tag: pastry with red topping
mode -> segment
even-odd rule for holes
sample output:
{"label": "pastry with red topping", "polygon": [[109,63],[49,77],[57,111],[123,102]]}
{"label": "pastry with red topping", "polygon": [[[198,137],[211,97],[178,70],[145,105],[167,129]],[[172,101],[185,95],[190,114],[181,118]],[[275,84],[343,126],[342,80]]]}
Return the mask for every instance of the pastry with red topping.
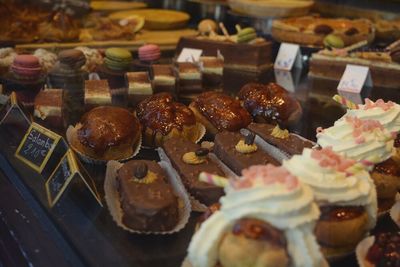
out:
{"label": "pastry with red topping", "polygon": [[[358,259],[364,261],[365,266],[378,267],[400,267],[400,232],[386,232],[384,233],[379,233],[371,238],[373,238],[372,245],[368,249],[364,259]],[[360,245],[362,245],[363,241]],[[370,239],[371,237],[367,238]]]}

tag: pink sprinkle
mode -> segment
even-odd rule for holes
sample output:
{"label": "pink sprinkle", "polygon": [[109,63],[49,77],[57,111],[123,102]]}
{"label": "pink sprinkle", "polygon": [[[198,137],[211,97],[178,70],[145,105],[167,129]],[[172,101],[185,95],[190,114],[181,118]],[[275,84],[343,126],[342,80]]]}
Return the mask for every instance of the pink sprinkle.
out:
{"label": "pink sprinkle", "polygon": [[362,135],[363,132],[369,132],[375,130],[373,129],[378,129],[383,130],[384,128],[382,124],[379,121],[375,120],[367,119],[369,120],[362,120],[356,117],[348,116],[344,117],[348,123],[352,124],[353,128],[353,134],[352,132],[353,137],[357,138],[358,136]]}
{"label": "pink sprinkle", "polygon": [[365,138],[362,136],[358,136],[355,140],[356,144],[361,144],[365,142]]}
{"label": "pink sprinkle", "polygon": [[323,133],[324,131],[325,130],[321,127],[319,127],[316,129],[317,135],[319,133]]}
{"label": "pink sprinkle", "polygon": [[371,101],[371,100],[367,98],[366,97],[365,102],[364,110],[366,110],[374,108],[380,108],[384,110],[385,111],[389,110],[391,108],[395,105],[395,103],[391,101],[385,102],[381,99],[379,99],[375,102]]}
{"label": "pink sprinkle", "polygon": [[319,165],[324,168],[331,168],[338,171],[343,172],[344,172],[350,167],[356,163],[356,161],[341,156],[332,150],[332,147],[328,146],[330,147],[323,148],[319,150],[313,150],[311,153],[311,157],[319,162]]}

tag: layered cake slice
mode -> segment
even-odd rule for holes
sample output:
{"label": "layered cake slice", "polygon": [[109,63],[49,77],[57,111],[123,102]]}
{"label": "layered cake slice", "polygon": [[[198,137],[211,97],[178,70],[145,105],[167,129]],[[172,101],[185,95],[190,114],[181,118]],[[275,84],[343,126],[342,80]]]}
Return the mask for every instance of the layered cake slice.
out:
{"label": "layered cake slice", "polygon": [[153,89],[155,93],[164,92],[175,93],[176,83],[176,78],[173,71],[172,67],[169,65],[162,65],[156,64],[152,66],[152,81]]}
{"label": "layered cake slice", "polygon": [[219,57],[209,56],[204,56],[200,57],[200,62],[203,84],[203,86],[218,86],[222,84],[223,74],[224,62],[223,58]]}
{"label": "layered cake slice", "polygon": [[304,148],[311,148],[316,144],[300,136],[289,132],[280,128],[279,125],[274,125],[263,123],[251,123],[247,128],[255,134],[260,137],[268,143],[276,147],[284,152],[290,156],[297,154],[301,154]]}
{"label": "layered cake slice", "polygon": [[107,80],[86,80],[85,83],[85,97],[84,95],[85,106],[86,110],[89,110],[93,108],[98,106],[111,105],[112,101],[109,85]]}
{"label": "layered cake slice", "polygon": [[223,188],[199,181],[198,177],[201,171],[221,176],[225,176],[224,172],[221,169],[218,164],[211,160],[208,154],[208,150],[203,148],[199,145],[191,142],[182,138],[172,138],[166,141],[165,141],[162,147],[164,151],[170,160],[171,163],[181,177],[183,183],[190,194],[202,203],[208,206],[218,202],[219,198],[224,194]]}
{"label": "layered cake slice", "polygon": [[139,102],[143,100],[147,97],[153,94],[153,89],[150,80],[148,72],[129,72],[125,74],[126,82],[126,86],[128,89],[128,96],[130,104],[135,107]]}
{"label": "layered cake slice", "polygon": [[227,131],[216,134],[214,142],[214,147],[213,151],[219,159],[233,171],[238,175],[241,175],[242,170],[254,165],[264,165],[270,163],[274,165],[280,165],[280,163],[266,152],[260,149],[254,142],[255,135],[251,133],[245,136],[238,132],[228,132]]}
{"label": "layered cake slice", "polygon": [[46,127],[51,128],[56,128],[61,129],[63,126],[63,89],[48,89],[39,92],[35,98],[34,103],[34,117],[36,121]]}
{"label": "layered cake slice", "polygon": [[198,65],[194,63],[188,62],[176,62],[176,68],[175,68],[177,79],[178,77],[178,87],[179,93],[188,93],[199,92],[203,91],[202,86],[202,76]]}

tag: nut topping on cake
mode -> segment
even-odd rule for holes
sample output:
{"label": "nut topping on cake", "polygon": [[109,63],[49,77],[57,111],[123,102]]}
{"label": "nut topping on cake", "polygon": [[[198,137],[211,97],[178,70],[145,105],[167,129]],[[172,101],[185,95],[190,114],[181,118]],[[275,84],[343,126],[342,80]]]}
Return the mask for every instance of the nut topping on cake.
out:
{"label": "nut topping on cake", "polygon": [[139,162],[134,166],[133,175],[133,181],[140,183],[149,184],[153,182],[157,179],[157,175],[153,172],[149,171],[148,168],[147,164],[143,162]]}

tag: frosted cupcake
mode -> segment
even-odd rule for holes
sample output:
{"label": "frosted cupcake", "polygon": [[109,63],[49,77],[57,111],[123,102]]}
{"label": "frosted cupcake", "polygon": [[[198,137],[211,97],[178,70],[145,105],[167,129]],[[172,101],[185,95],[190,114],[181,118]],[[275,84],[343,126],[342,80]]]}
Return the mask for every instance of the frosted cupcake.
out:
{"label": "frosted cupcake", "polygon": [[232,181],[225,189],[227,195],[221,198],[221,208],[210,216],[206,221],[202,223],[198,231],[194,234],[188,249],[188,259],[193,267],[267,267],[271,266],[278,267],[284,266],[305,267],[325,266],[326,262],[321,253],[313,233],[315,222],[320,214],[318,207],[313,201],[312,191],[308,186],[300,184],[297,178],[281,167],[267,166],[253,166],[243,171],[243,177],[239,180]]}
{"label": "frosted cupcake", "polygon": [[302,155],[295,155],[289,160],[283,162],[283,166],[293,175],[297,176],[301,182],[308,185],[312,188],[316,201],[320,207],[321,212],[321,216],[317,224],[315,233],[318,240],[326,257],[330,258],[347,254],[352,252],[356,246],[375,225],[377,216],[377,199],[375,187],[369,173],[364,168],[364,166],[354,160],[347,159],[334,152],[330,147],[319,150],[304,149]]}

